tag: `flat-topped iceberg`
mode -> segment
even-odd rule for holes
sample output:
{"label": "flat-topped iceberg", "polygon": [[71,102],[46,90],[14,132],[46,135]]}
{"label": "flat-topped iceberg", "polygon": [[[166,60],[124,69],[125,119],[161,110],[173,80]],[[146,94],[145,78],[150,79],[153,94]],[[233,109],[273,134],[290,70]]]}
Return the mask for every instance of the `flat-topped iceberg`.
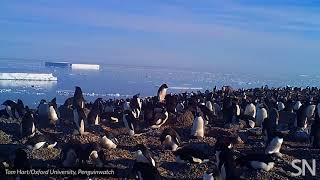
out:
{"label": "flat-topped iceberg", "polygon": [[0,73],[0,80],[24,80],[41,81],[57,81],[57,77],[53,76],[53,74],[51,73],[17,73]]}
{"label": "flat-topped iceberg", "polygon": [[81,69],[94,70],[98,70],[100,69],[100,65],[94,64],[71,64],[71,68],[74,69]]}

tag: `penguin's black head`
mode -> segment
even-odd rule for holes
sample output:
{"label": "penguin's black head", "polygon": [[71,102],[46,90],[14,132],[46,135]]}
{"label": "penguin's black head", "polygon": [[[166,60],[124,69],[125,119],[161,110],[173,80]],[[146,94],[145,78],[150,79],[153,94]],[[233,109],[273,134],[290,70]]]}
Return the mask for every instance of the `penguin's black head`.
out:
{"label": "penguin's black head", "polygon": [[164,84],[160,87],[162,87],[162,89],[168,88],[167,84]]}

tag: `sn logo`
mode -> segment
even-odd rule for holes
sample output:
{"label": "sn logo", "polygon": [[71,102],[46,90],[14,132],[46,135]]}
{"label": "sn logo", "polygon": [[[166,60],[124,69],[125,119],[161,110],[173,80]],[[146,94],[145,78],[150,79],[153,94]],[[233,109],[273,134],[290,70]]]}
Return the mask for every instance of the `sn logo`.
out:
{"label": "sn logo", "polygon": [[[316,176],[316,161],[314,158],[312,161],[312,165],[309,164],[307,160],[303,159],[302,160],[296,159],[291,162],[292,167],[298,171],[297,173],[291,173],[291,175],[296,177],[299,176],[306,176],[306,166],[307,168],[311,174],[312,176]],[[301,163],[301,167],[297,165],[300,165]]]}

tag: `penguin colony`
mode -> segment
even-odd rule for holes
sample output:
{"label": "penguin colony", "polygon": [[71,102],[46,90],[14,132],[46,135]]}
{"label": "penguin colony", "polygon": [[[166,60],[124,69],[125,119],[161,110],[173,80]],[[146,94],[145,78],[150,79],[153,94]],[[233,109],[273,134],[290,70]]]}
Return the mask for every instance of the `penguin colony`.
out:
{"label": "penguin colony", "polygon": [[[287,151],[283,151],[286,143],[295,141],[303,144],[311,150],[319,154],[320,142],[320,90],[316,88],[293,88],[289,87],[269,89],[267,86],[253,89],[241,89],[235,90],[227,86],[218,91],[216,87],[211,91],[183,93],[179,94],[168,94],[168,84],[163,84],[159,89],[156,96],[142,98],[139,94],[127,99],[104,100],[100,97],[93,102],[86,102],[80,87],[76,87],[74,96],[69,98],[59,108],[55,98],[50,101],[42,99],[36,109],[31,109],[20,101],[7,100],[2,104],[4,108],[0,112],[0,116],[9,119],[16,119],[19,123],[19,129],[18,138],[22,140],[22,145],[6,145],[7,153],[12,152],[13,156],[4,156],[1,148],[1,168],[10,167],[17,167],[28,168],[34,166],[26,153],[46,149],[61,149],[58,160],[49,166],[54,167],[113,167],[108,153],[114,149],[125,150],[130,146],[130,159],[123,160],[128,167],[119,175],[123,178],[152,180],[174,178],[179,168],[194,167],[201,169],[196,175],[198,179],[208,180],[219,179],[223,180],[244,179],[259,179],[259,177],[247,177],[247,172],[258,172],[271,173],[282,164],[289,163],[285,157]],[[158,142],[156,147],[149,146],[148,142],[134,143],[143,136]],[[253,144],[257,146],[249,152],[241,152],[242,147]],[[159,152],[164,152],[174,160],[169,161],[166,157],[158,158]],[[169,163],[174,167],[171,174],[165,174],[163,169],[170,168]],[[186,177],[194,172],[184,172]],[[83,138],[87,141],[74,141]],[[189,113],[189,120],[184,117]],[[286,178],[290,178],[289,172]]]}

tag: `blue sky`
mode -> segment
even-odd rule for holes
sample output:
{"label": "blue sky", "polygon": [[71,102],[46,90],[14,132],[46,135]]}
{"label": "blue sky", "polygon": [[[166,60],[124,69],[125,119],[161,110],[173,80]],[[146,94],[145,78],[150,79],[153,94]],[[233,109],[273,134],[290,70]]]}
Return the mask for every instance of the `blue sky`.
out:
{"label": "blue sky", "polygon": [[30,0],[26,1],[2,0],[0,4],[0,57],[28,58],[35,59],[62,60],[77,62],[88,62],[138,65],[175,66],[191,68],[204,71],[255,72],[265,73],[269,72],[312,73],[317,72],[320,66],[320,1],[284,0],[253,1],[245,0],[236,1],[216,0],[119,0],[63,1],[59,0],[51,1],[36,1]]}

